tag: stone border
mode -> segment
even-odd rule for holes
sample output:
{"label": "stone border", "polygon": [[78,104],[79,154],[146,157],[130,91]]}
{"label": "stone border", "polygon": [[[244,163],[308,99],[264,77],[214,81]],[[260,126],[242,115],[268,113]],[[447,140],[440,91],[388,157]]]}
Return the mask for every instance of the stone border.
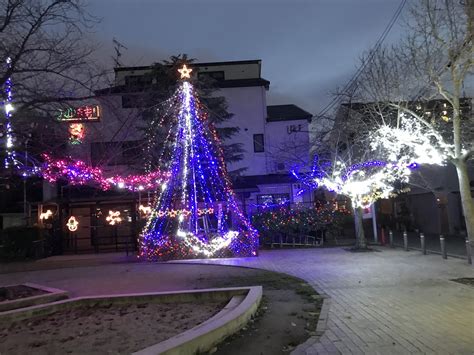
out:
{"label": "stone border", "polygon": [[[298,345],[296,347],[291,353],[293,355],[306,354],[306,349],[319,342],[320,338],[325,332],[327,328],[327,321],[329,317],[329,311],[331,303],[331,298],[321,289],[317,283],[311,284],[307,281],[303,280],[316,291],[323,300],[320,315],[318,319],[315,335],[309,337],[305,342]],[[199,262],[198,258],[188,260],[175,260],[163,262],[157,262],[157,263],[180,264],[185,264],[189,265],[193,264],[217,266],[233,267],[249,269],[262,270],[272,272],[279,272],[263,268],[259,268],[254,266],[230,265],[226,264]],[[300,277],[287,273],[280,272],[286,275],[302,279]]]}
{"label": "stone border", "polygon": [[[224,339],[244,327],[257,310],[261,300],[262,294],[262,286],[245,287],[248,291],[247,295],[238,299],[234,296],[224,309],[207,321],[193,328],[167,340],[144,349],[132,354],[141,355],[168,354],[193,354],[206,352],[210,350]],[[220,289],[210,289],[214,291]],[[234,288],[238,290],[243,288]]]}
{"label": "stone border", "polygon": [[68,292],[63,290],[58,289],[44,286],[32,283],[23,283],[12,285],[2,286],[0,287],[21,286],[25,286],[41,290],[47,293],[34,296],[16,299],[8,301],[0,302],[0,313],[22,308],[28,307],[36,305],[44,304],[68,298],[69,296]]}
{"label": "stone border", "polygon": [[171,292],[142,293],[80,297],[8,311],[0,313],[0,323],[16,321],[38,316],[44,316],[69,307],[94,304],[94,305],[114,302],[118,304],[142,301],[158,300],[169,303],[202,300],[208,299],[217,300],[231,299],[226,306],[219,312],[208,320],[178,335],[134,353],[139,355],[158,354],[192,354],[205,352],[210,350],[224,339],[244,327],[257,310],[262,297],[262,286],[253,286],[251,287],[244,287],[213,289],[207,289]]}

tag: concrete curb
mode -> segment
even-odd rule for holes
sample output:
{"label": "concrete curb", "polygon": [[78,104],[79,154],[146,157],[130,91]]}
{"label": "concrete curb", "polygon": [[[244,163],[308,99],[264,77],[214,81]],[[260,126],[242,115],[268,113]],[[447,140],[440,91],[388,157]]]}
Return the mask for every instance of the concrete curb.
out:
{"label": "concrete curb", "polygon": [[232,305],[230,304],[239,302],[234,299],[231,300],[228,305],[230,309],[226,312],[223,310],[207,321],[193,328],[167,340],[134,353],[137,355],[167,354],[193,354],[207,352],[224,339],[241,329],[250,319],[256,311],[260,303],[262,295],[262,286],[245,287],[248,291],[247,295],[237,304]]}
{"label": "concrete curb", "polygon": [[192,354],[205,352],[210,350],[221,341],[241,329],[251,318],[256,312],[262,297],[262,286],[253,286],[251,287],[244,287],[213,289],[189,290],[183,291],[127,294],[80,297],[8,311],[0,313],[0,323],[22,320],[33,317],[49,315],[59,310],[87,305],[109,304],[113,302],[118,304],[153,300],[168,303],[213,299],[212,300],[230,300],[224,308],[208,320],[174,337],[134,353],[142,355],[155,354]]}
{"label": "concrete curb", "polygon": [[[12,300],[6,301],[0,303],[0,313],[22,308],[49,303],[68,298],[68,292],[63,290],[58,289],[44,286],[32,283],[17,284],[41,290],[46,292],[45,294]],[[1,287],[18,286],[16,285],[9,285],[7,286],[3,286]]]}

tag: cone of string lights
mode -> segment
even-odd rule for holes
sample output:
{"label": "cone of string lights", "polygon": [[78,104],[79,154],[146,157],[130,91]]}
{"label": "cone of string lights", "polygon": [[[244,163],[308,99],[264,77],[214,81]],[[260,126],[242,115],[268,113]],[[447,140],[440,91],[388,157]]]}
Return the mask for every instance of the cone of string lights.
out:
{"label": "cone of string lights", "polygon": [[258,234],[244,215],[236,201],[227,172],[220,141],[214,128],[207,118],[207,114],[190,80],[191,69],[184,65],[179,71],[181,78],[178,87],[171,100],[166,117],[172,117],[167,137],[171,140],[170,176],[169,180],[158,189],[151,211],[139,239],[139,258],[150,260],[158,260],[252,256],[256,256],[258,247]]}

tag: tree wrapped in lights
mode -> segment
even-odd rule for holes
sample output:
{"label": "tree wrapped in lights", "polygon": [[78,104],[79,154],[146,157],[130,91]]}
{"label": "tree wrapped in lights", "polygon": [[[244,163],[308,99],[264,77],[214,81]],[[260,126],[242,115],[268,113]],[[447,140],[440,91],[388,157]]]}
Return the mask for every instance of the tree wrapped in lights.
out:
{"label": "tree wrapped in lights", "polygon": [[[17,165],[16,154],[14,148],[14,142],[12,122],[11,121],[12,117],[12,113],[14,109],[12,102],[12,86],[11,77],[7,77],[4,83],[4,88],[3,93],[4,99],[3,104],[3,108],[5,112],[5,143],[6,155],[4,163],[5,168],[9,168]],[[11,67],[11,59],[9,56],[6,61],[8,71]]]}
{"label": "tree wrapped in lights", "polygon": [[390,160],[397,160],[408,165],[412,164],[416,161],[419,164],[445,165],[449,159],[454,159],[455,155],[454,145],[445,141],[444,137],[427,122],[422,120],[417,114],[407,109],[405,109],[417,118],[412,120],[407,113],[401,113],[398,127],[394,127],[389,125],[381,125],[371,136],[371,147],[375,150],[383,150]]}
{"label": "tree wrapped in lights", "polygon": [[316,157],[310,174],[301,175],[294,171],[294,175],[301,181],[312,188],[324,188],[339,195],[345,196],[351,200],[354,213],[356,236],[356,249],[363,249],[367,248],[367,244],[362,223],[362,219],[363,209],[371,206],[377,200],[391,197],[402,191],[401,184],[408,182],[411,171],[415,164],[407,165],[402,162],[392,163],[377,160],[360,163],[352,165],[340,157],[336,157],[332,163],[322,162]]}
{"label": "tree wrapped in lights", "polygon": [[207,121],[207,115],[200,102],[189,79],[191,70],[184,65],[180,72],[182,81],[172,98],[169,110],[174,113],[175,118],[170,126],[170,137],[172,137],[172,149],[169,167],[171,175],[168,184],[163,184],[157,195],[152,211],[140,236],[140,248],[139,257],[154,260],[212,257],[256,256],[258,246],[258,234],[240,210],[236,202],[227,173],[219,140],[215,128]]}
{"label": "tree wrapped in lights", "polygon": [[[472,198],[470,182],[472,178],[471,170],[474,153],[474,137],[472,107],[472,97],[464,97],[473,75],[474,32],[473,1],[444,1],[424,0],[415,2],[409,5],[406,33],[397,44],[367,53],[362,60],[367,64],[359,80],[359,95],[367,102],[372,102],[390,109],[377,112],[378,121],[385,126],[378,132],[380,145],[384,145],[389,154],[393,152],[412,159],[422,159],[429,165],[452,165],[456,169],[460,197],[469,244],[474,244],[474,202]],[[390,119],[394,112],[399,120],[394,121]],[[426,151],[433,153],[432,159],[427,158]],[[404,141],[398,141],[399,133]]]}

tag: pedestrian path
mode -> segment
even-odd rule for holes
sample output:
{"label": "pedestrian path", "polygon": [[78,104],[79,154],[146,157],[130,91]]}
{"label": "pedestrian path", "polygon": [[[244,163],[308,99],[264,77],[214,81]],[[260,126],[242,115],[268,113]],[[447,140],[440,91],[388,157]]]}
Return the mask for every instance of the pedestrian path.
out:
{"label": "pedestrian path", "polygon": [[474,288],[454,282],[449,279],[464,277],[474,277],[474,269],[461,259],[442,260],[439,255],[422,256],[418,251],[405,252],[399,249],[380,248],[381,252],[363,253],[352,253],[340,248],[330,249],[280,250],[264,252],[257,258],[209,260],[205,263],[256,267],[290,274],[307,280],[320,292],[330,297],[330,305],[325,330],[321,337],[315,336],[295,350],[294,354],[408,354],[413,353],[474,354]]}
{"label": "pedestrian path", "polygon": [[[440,255],[433,254],[424,256],[419,252],[379,247],[380,252],[362,253],[353,253],[341,248],[301,249],[290,249],[262,251],[259,257],[186,261],[186,264],[176,265],[169,263],[137,263],[132,256],[128,259],[121,254],[58,257],[43,260],[39,263],[18,264],[8,272],[0,272],[0,285],[27,282],[33,282],[68,290],[73,297],[102,294],[163,291],[192,288],[200,278],[214,277],[222,271],[199,266],[191,263],[214,264],[253,267],[286,273],[305,279],[321,294],[328,296],[329,301],[324,304],[317,335],[295,349],[294,354],[420,354],[424,353],[455,354],[474,354],[474,288],[451,281],[455,278],[474,277],[474,267],[468,265],[465,259],[454,258],[442,259]],[[245,269],[234,268],[226,271],[226,275],[241,272]]]}

